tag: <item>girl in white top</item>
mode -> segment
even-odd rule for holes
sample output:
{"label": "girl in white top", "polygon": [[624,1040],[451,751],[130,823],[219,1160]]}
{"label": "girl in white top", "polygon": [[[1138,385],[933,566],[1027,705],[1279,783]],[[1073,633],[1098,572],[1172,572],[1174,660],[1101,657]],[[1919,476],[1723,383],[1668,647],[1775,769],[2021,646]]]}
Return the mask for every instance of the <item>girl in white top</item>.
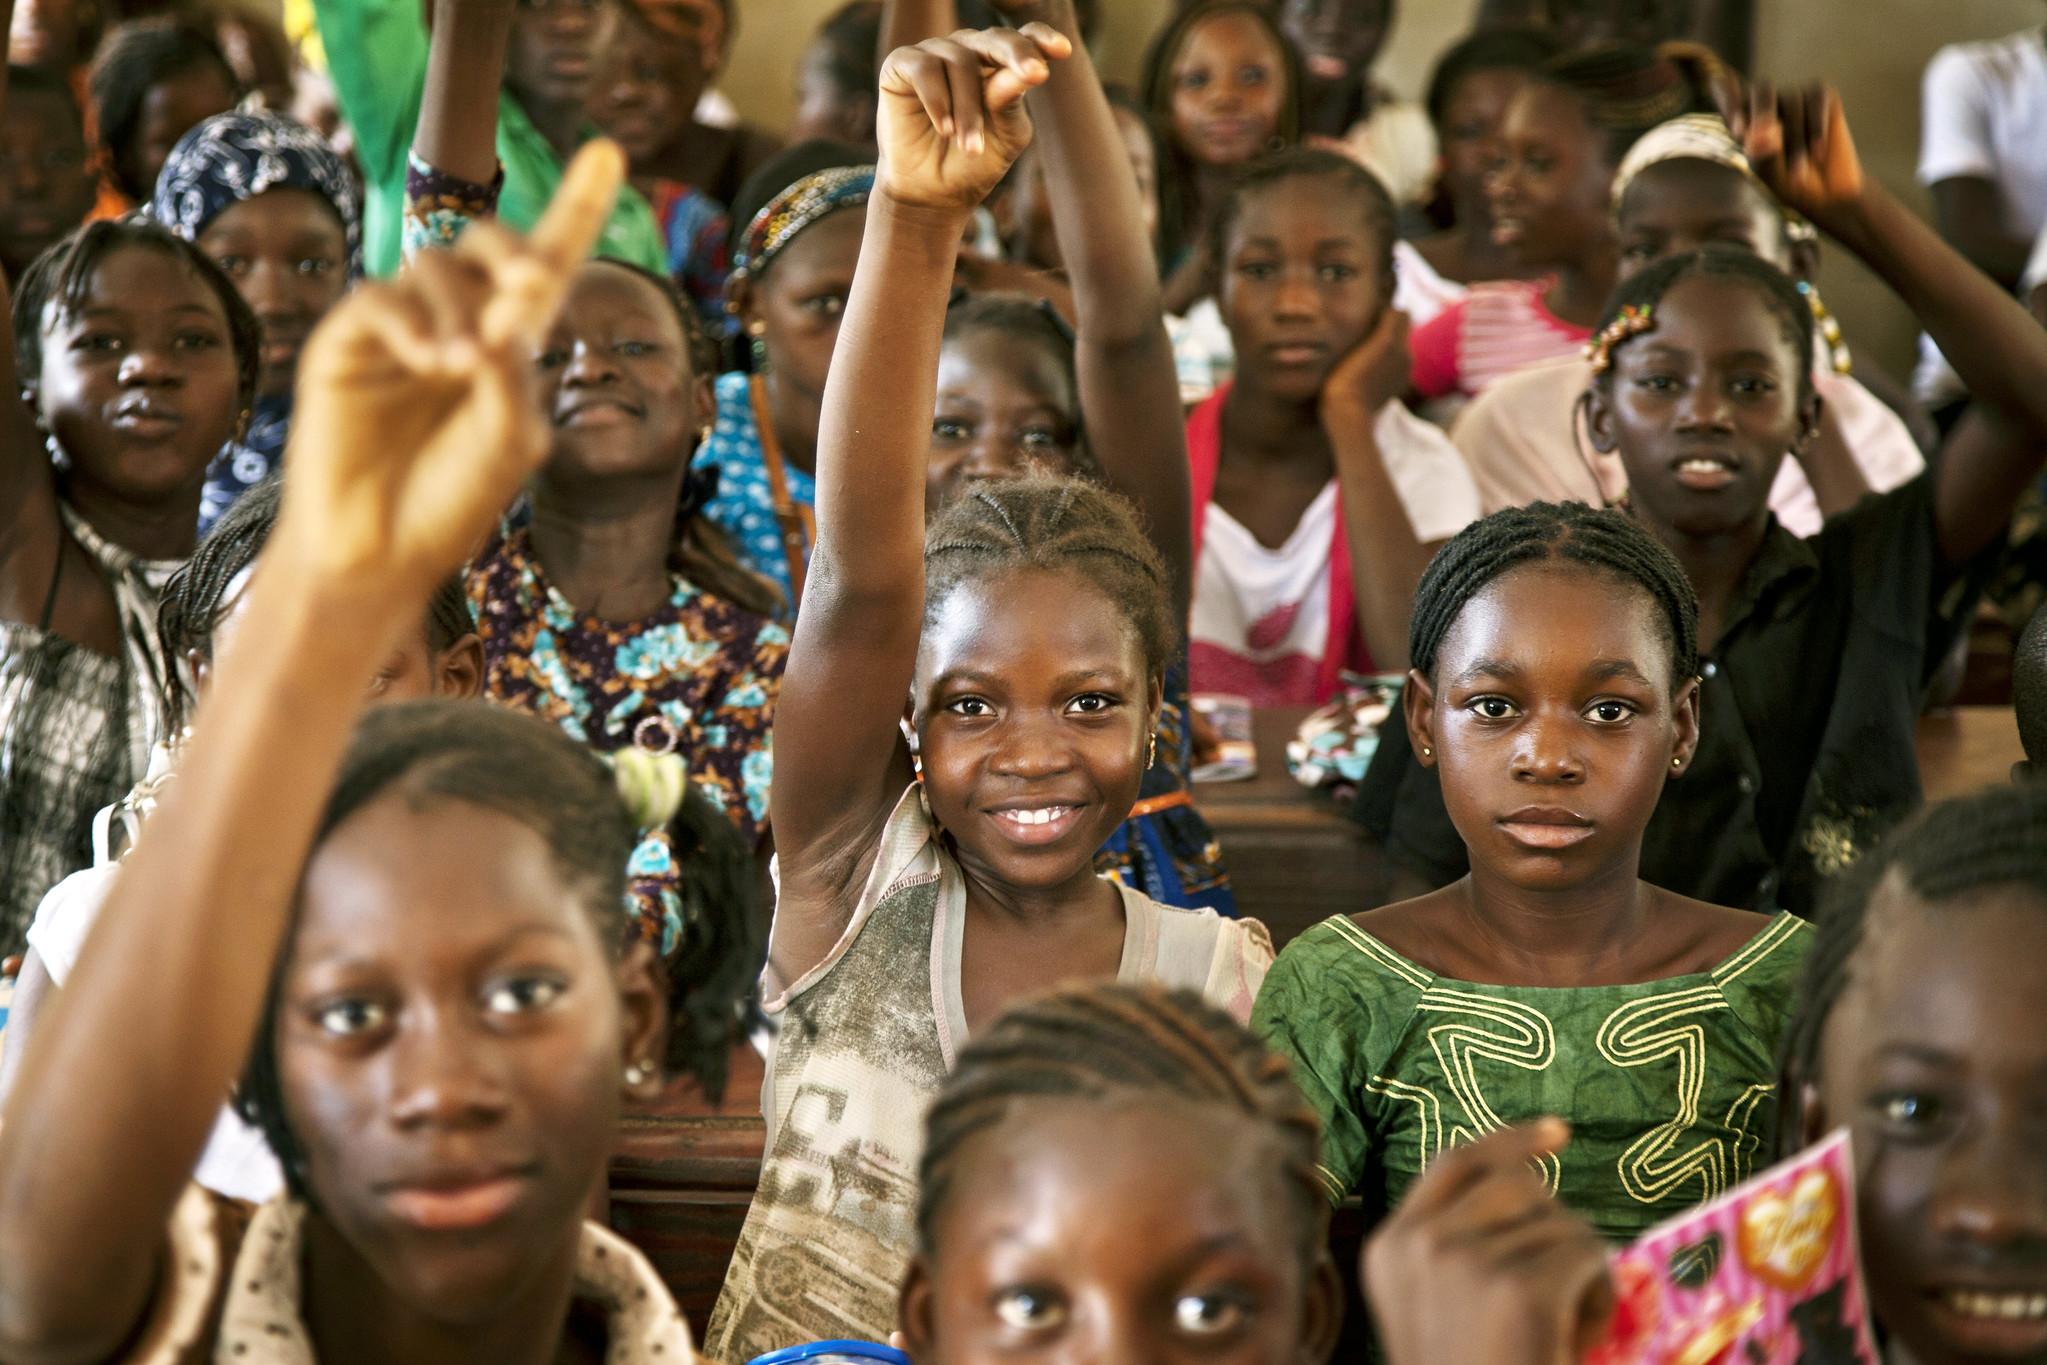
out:
{"label": "girl in white top", "polygon": [[1076,979],[1151,980],[1195,989],[1245,1018],[1272,953],[1262,925],[1165,907],[1094,874],[1093,855],[1136,801],[1176,632],[1166,572],[1126,503],[1093,483],[1039,476],[972,486],[925,527],[925,482],[944,319],[961,227],[1031,137],[1022,101],[1072,43],[1042,22],[955,37],[896,51],[881,73],[879,170],[820,426],[817,539],[776,719],[778,762],[771,796],[780,888],[764,982],[767,1012],[781,1023],[763,1095],[769,1134],[761,1181],[709,1331],[709,1351],[734,1361],[821,1337],[885,1338],[895,1325],[895,1288],[912,1250],[921,1113],[965,1040],[1012,1001]]}
{"label": "girl in white top", "polygon": [[[693,1361],[688,1331],[651,1268],[618,1238],[582,1218],[612,1149],[623,1092],[654,1093],[666,1021],[650,948],[618,949],[630,823],[601,766],[548,726],[469,703],[421,702],[383,709],[347,750],[365,701],[362,676],[416,625],[429,592],[480,540],[549,444],[530,363],[573,272],[606,218],[624,171],[616,147],[593,143],[570,168],[530,247],[480,227],[394,285],[369,286],[332,311],[306,350],[281,518],[178,771],[117,881],[57,1008],[32,1038],[0,1132],[0,1357],[10,1360],[492,1362]],[[251,1056],[246,1088],[297,1195],[252,1210],[190,1187],[190,1172],[229,1083]]]}

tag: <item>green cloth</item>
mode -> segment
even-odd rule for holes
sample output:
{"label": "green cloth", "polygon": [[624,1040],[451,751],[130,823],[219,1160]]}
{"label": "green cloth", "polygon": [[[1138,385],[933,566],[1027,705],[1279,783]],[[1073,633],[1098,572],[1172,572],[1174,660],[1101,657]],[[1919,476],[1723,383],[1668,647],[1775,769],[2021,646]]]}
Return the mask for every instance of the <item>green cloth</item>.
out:
{"label": "green cloth", "polygon": [[[365,180],[364,245],[366,271],[379,277],[393,273],[400,263],[408,154],[422,106],[428,55],[422,0],[314,0],[316,20],[340,106],[354,133],[358,160]],[[535,223],[560,179],[563,165],[516,100],[500,91],[496,148],[506,176],[499,204],[499,218],[522,231]],[[663,239],[651,207],[637,191],[625,187],[598,244],[596,254],[633,263],[661,274],[668,273]]]}
{"label": "green cloth", "polygon": [[1440,1151],[1509,1124],[1556,1114],[1573,1124],[1572,1143],[1542,1165],[1550,1188],[1612,1240],[1628,1240],[1679,1211],[1718,1196],[1748,1176],[1774,1121],[1778,1042],[1789,1021],[1797,976],[1812,937],[1811,927],[1787,913],[1774,917],[1742,948],[1713,971],[1640,984],[1578,988],[1507,987],[1442,979],[1389,949],[1346,916],[1311,927],[1282,952],[1266,978],[1254,1011],[1253,1028],[1291,1061],[1296,1079],[1324,1122],[1322,1174],[1332,1200],[1359,1192],[1372,1219],[1384,1215]]}

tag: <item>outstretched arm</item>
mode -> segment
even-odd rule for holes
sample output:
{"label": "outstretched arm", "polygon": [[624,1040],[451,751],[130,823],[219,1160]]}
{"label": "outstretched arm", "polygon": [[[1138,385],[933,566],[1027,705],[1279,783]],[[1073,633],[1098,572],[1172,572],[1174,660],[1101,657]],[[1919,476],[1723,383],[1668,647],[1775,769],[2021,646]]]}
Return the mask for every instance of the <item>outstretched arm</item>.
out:
{"label": "outstretched arm", "polygon": [[497,172],[496,144],[498,97],[517,0],[433,0],[434,17],[423,98],[411,148],[416,156],[441,172],[480,184],[491,184]]}
{"label": "outstretched arm", "polygon": [[568,171],[554,209],[525,247],[497,229],[472,231],[459,252],[433,253],[399,284],[364,288],[334,311],[315,335],[303,365],[282,515],[252,588],[246,625],[229,644],[172,789],[121,870],[74,973],[39,1025],[0,1125],[0,1357],[12,1362],[109,1358],[135,1332],[153,1289],[165,1228],[224,1096],[247,1055],[318,818],[364,699],[364,674],[418,615],[436,582],[464,558],[547,448],[532,384],[531,354],[607,214],[623,174],[623,158],[608,144],[587,150]]}
{"label": "outstretched arm", "polygon": [[1865,179],[1838,95],[1826,87],[1782,96],[1763,85],[1753,91],[1743,130],[1746,151],[1779,199],[1809,217],[1866,263],[1906,302],[2001,432],[1978,432],[1968,441],[1952,442],[1938,465],[1935,508],[1941,552],[1950,564],[1966,563],[2004,531],[2016,501],[2047,461],[2047,334],[2019,304],[1877,183]]}
{"label": "outstretched arm", "polygon": [[960,235],[967,218],[1030,139],[1022,97],[1071,46],[1062,36],[1036,24],[1021,32],[995,31],[928,41],[893,53],[882,68],[878,125],[879,164],[859,260],[827,383],[819,432],[816,506],[818,535],[777,704],[771,806],[787,906],[834,906],[834,912],[776,915],[768,959],[777,979],[791,984],[827,955],[843,928],[853,874],[909,775],[899,731],[914,671],[923,614],[924,485],[942,328]]}
{"label": "outstretched arm", "polygon": [[1039,166],[1045,175],[1057,239],[1072,283],[1077,317],[1076,365],[1083,418],[1091,449],[1111,484],[1138,504],[1172,577],[1178,619],[1185,621],[1192,583],[1190,490],[1184,428],[1172,348],[1163,323],[1162,296],[1155,254],[1144,228],[1138,188],[1111,108],[1081,37],[1072,0],[998,0],[998,9],[1015,22],[1041,21],[1068,37],[1074,54],[1027,100],[1036,123]]}
{"label": "outstretched arm", "polygon": [[1359,627],[1375,667],[1384,670],[1405,670],[1414,591],[1436,547],[1420,541],[1375,436],[1378,416],[1405,386],[1409,368],[1407,315],[1388,307],[1369,336],[1331,371],[1321,398],[1321,417],[1335,456]]}
{"label": "outstretched arm", "polygon": [[956,0],[885,0],[881,37],[881,49],[877,56],[882,63],[897,49],[951,34],[960,27]]}

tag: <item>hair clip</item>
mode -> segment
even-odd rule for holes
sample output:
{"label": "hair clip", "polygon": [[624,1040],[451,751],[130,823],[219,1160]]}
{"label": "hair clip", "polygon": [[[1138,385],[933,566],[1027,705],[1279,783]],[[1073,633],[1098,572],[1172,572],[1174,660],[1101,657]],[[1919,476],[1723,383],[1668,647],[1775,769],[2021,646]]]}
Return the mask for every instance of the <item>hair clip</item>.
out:
{"label": "hair clip", "polygon": [[1827,347],[1830,364],[1835,373],[1845,376],[1850,374],[1852,369],[1852,357],[1846,344],[1841,326],[1822,300],[1817,289],[1809,281],[1796,281],[1796,287],[1811,311],[1818,334]]}
{"label": "hair clip", "polygon": [[1622,308],[1616,317],[1594,336],[1585,349],[1585,358],[1590,362],[1595,375],[1604,373],[1611,367],[1613,349],[1623,342],[1653,329],[1653,304],[1630,305]]}

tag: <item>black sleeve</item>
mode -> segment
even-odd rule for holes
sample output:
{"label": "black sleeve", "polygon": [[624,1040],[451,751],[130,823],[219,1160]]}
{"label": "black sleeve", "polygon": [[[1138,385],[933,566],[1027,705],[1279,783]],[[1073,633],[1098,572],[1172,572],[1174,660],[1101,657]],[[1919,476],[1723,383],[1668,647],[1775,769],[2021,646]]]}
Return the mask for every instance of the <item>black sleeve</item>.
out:
{"label": "black sleeve", "polygon": [[1468,852],[1445,810],[1436,770],[1424,768],[1413,758],[1402,716],[1400,701],[1396,697],[1390,717],[1381,728],[1378,745],[1351,806],[1352,817],[1374,834],[1397,864],[1437,887],[1451,883],[1468,872]]}

